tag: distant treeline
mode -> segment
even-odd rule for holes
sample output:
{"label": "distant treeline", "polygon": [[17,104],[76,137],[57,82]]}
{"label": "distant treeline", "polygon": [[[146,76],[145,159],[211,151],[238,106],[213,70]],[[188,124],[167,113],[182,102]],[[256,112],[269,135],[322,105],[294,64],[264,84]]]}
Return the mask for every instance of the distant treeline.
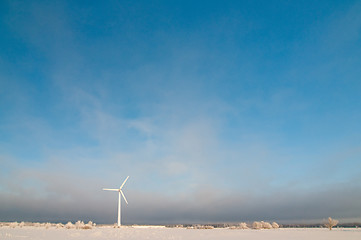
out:
{"label": "distant treeline", "polygon": [[[323,228],[326,226],[323,224],[280,224],[280,227],[285,228]],[[336,224],[338,225],[334,228],[356,228],[361,227],[361,223],[340,223],[342,224]]]}
{"label": "distant treeline", "polygon": [[[166,227],[173,228],[181,227],[188,228],[200,228],[200,226],[207,226],[215,228],[227,228],[237,226],[240,224],[238,223],[209,223],[207,224],[176,224],[166,225]],[[279,224],[280,229],[281,228],[325,228],[324,224],[318,223],[320,224]],[[341,224],[339,224],[334,228],[356,228],[361,227],[361,223],[345,223]],[[247,224],[247,225],[251,226],[252,224],[251,223]]]}

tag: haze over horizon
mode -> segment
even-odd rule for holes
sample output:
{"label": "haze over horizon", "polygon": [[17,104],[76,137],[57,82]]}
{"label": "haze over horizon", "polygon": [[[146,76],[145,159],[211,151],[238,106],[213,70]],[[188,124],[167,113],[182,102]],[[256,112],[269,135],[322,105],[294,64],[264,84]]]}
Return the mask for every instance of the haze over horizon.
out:
{"label": "haze over horizon", "polygon": [[117,195],[101,189],[119,187],[127,175],[131,176],[123,189],[130,205],[122,204],[123,224],[140,223],[229,222],[263,220],[285,222],[311,222],[331,217],[344,221],[361,221],[361,66],[361,3],[357,1],[139,1],[15,1],[5,0],[0,3],[0,221],[48,221],[87,220],[104,223],[116,222]]}

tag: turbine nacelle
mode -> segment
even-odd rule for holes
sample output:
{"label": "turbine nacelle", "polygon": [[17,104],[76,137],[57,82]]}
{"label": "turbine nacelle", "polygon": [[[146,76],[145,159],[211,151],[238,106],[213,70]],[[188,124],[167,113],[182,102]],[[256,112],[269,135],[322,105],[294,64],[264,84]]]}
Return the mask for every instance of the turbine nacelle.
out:
{"label": "turbine nacelle", "polygon": [[110,191],[115,191],[120,193],[127,204],[128,204],[127,200],[123,192],[122,193],[122,189],[129,177],[129,175],[124,181],[120,187],[119,189],[115,189],[103,188],[103,190]]}

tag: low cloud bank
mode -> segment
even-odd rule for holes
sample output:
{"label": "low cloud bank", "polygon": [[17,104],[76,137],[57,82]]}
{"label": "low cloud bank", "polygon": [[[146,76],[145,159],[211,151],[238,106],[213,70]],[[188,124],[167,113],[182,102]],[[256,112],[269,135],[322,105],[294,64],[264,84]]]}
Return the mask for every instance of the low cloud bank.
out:
{"label": "low cloud bank", "polygon": [[[254,221],[261,220],[286,222],[299,220],[306,221],[326,218],[331,215],[339,220],[352,218],[357,220],[361,214],[358,201],[361,197],[361,188],[356,186],[339,186],[323,190],[298,193],[293,191],[274,192],[262,195],[257,194],[225,193],[220,193],[209,190],[200,190],[190,194],[167,195],[154,192],[147,193],[130,191],[125,192],[130,205],[123,203],[122,209],[123,224],[148,224],[226,222]],[[79,219],[90,220],[100,223],[112,223],[116,221],[117,201],[117,196],[113,194],[105,194],[100,190],[96,192],[89,190],[82,194],[74,195],[66,199],[58,199],[54,197],[46,197],[40,198],[32,195],[0,193],[0,221],[44,221],[61,222],[74,221]]]}

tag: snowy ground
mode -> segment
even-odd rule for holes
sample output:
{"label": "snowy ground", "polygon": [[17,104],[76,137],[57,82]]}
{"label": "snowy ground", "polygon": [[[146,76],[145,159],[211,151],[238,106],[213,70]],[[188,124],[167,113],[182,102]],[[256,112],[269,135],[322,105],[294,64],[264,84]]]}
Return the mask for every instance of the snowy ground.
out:
{"label": "snowy ground", "polygon": [[196,229],[174,228],[143,228],[121,227],[123,228],[98,227],[88,230],[79,229],[49,228],[49,229],[33,227],[24,227],[20,228],[0,227],[0,240],[24,239],[45,240],[51,239],[54,240],[90,240],[94,239],[99,240],[128,239],[126,240],[159,239],[170,239],[174,240],[178,239],[197,240],[227,239],[231,240],[236,239],[253,240],[251,239],[262,240],[260,239],[277,240],[289,239],[296,240],[312,239],[317,240],[337,240],[341,239],[354,240],[361,240],[361,229],[345,229],[341,228],[330,231],[324,228],[320,229],[287,229],[253,230],[249,229],[245,230],[237,229],[238,230],[224,229]]}

